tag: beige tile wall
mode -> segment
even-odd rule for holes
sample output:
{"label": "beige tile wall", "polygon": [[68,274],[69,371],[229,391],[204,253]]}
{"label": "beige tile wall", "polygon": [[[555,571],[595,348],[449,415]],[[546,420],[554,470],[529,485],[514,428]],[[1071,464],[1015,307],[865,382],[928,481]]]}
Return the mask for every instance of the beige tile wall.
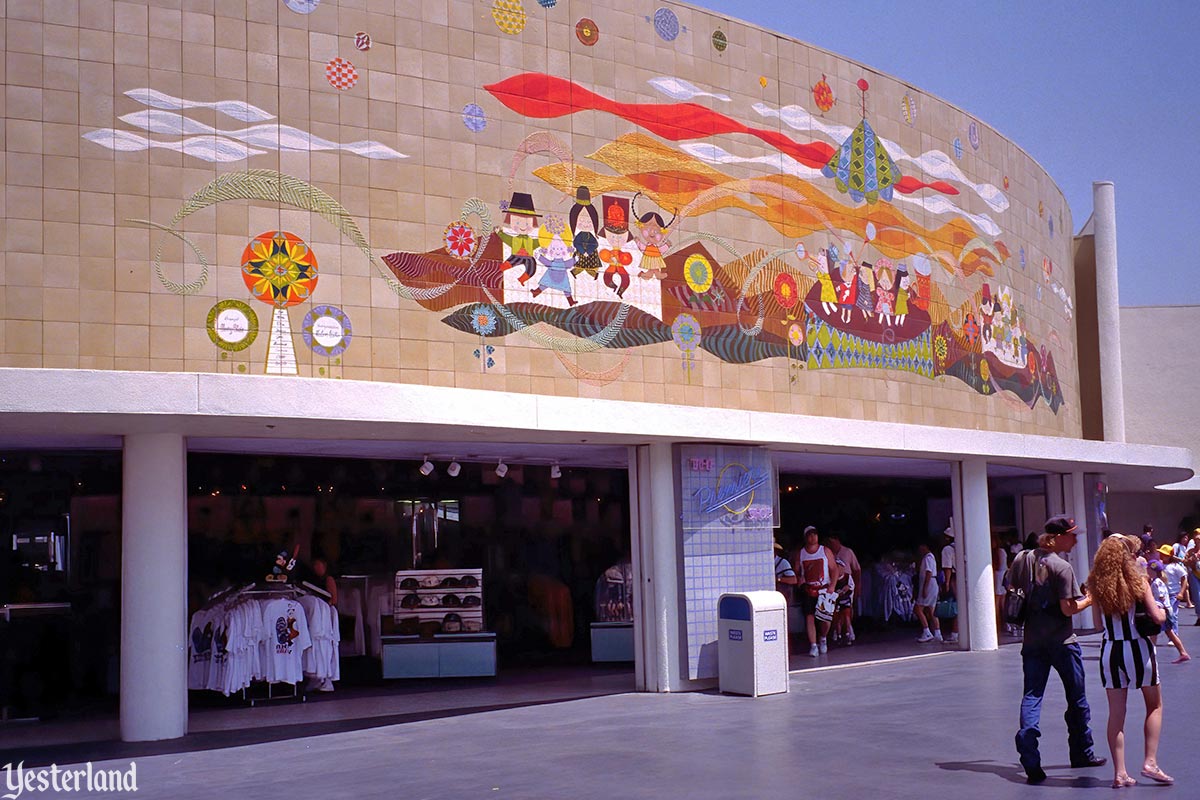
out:
{"label": "beige tile wall", "polygon": [[[261,373],[264,367],[271,309],[249,298],[239,271],[242,250],[255,234],[289,229],[313,245],[321,274],[313,301],[289,309],[301,375],[727,407],[1074,436],[1080,432],[1074,326],[1040,270],[1044,257],[1054,262],[1052,278],[1073,295],[1070,252],[1071,214],[1059,189],[1028,156],[978,118],[894,79],[814,47],[692,7],[650,0],[608,3],[561,0],[550,10],[525,0],[526,27],[514,37],[498,30],[488,0],[325,0],[311,15],[294,13],[278,0],[6,0],[0,34],[4,43],[0,177],[4,225],[0,272],[0,364],[7,366]],[[951,149],[959,136],[965,152],[956,164],[971,182],[1008,183],[1009,209],[998,214],[969,191],[955,198],[966,211],[995,218],[1013,255],[994,277],[935,274],[948,300],[964,302],[984,281],[1016,290],[1029,335],[1053,353],[1066,402],[1056,415],[1040,401],[1033,410],[973,391],[955,378],[926,378],[888,370],[792,371],[784,358],[735,367],[699,351],[690,378],[674,344],[569,356],[570,369],[551,351],[519,335],[489,341],[497,349],[496,366],[484,372],[473,352],[480,340],[441,323],[444,316],[395,295],[357,247],[317,214],[262,200],[225,201],[186,216],[177,226],[209,260],[207,283],[193,296],[174,295],[155,276],[154,255],[161,245],[164,276],[179,283],[196,280],[202,269],[183,243],[130,220],[168,224],[186,199],[220,174],[256,169],[278,170],[310,182],[346,207],[378,256],[398,250],[421,252],[440,246],[442,230],[471,196],[497,206],[514,188],[547,203],[555,193],[531,172],[546,161],[529,159],[511,188],[507,176],[514,151],[530,132],[549,130],[568,143],[580,164],[608,172],[586,156],[634,127],[613,116],[591,111],[549,120],[522,120],[481,88],[522,71],[548,71],[622,102],[670,102],[646,84],[653,77],[674,75],[733,101],[697,100],[754,126],[780,125],[751,111],[752,104],[814,106],[810,87],[824,75],[839,100],[824,121],[849,127],[858,123],[858,78],[869,79],[868,114],[875,131],[912,153]],[[102,129],[138,131],[119,117],[149,110],[123,93],[145,87],[196,101],[241,100],[275,114],[281,123],[336,141],[374,139],[411,157],[387,162],[336,152],[269,152],[216,165],[166,148],[121,152],[84,140],[82,134]],[[683,221],[674,241],[702,230],[728,237],[740,250],[793,246],[759,218],[733,211]],[[212,304],[231,297],[253,304],[262,330],[248,350],[227,354],[212,345],[204,326]],[[307,350],[298,331],[312,303],[339,305],[352,319],[354,341],[337,362]],[[336,55],[352,61],[360,74],[355,88],[340,92],[325,81],[325,62]],[[660,5],[674,9],[687,31],[668,44],[646,20]],[[749,136],[730,136],[715,143],[746,157],[774,152]],[[222,129],[252,125],[201,107],[185,112],[193,121]],[[485,107],[488,127],[474,134],[462,122],[461,109],[471,101]],[[575,22],[584,16],[599,22],[600,41],[589,49],[575,38]],[[904,94],[915,98],[919,115],[911,126],[900,114]],[[603,384],[578,376],[612,371],[624,363],[620,378]],[[730,42],[723,54],[712,48],[710,34],[719,26]],[[361,29],[374,38],[369,52],[355,50],[353,35]],[[739,177],[768,175],[758,168],[730,166],[726,170]],[[918,210],[913,223],[936,227],[939,219]],[[970,122],[979,125],[981,148],[968,144]],[[806,133],[780,129],[803,142]]]}

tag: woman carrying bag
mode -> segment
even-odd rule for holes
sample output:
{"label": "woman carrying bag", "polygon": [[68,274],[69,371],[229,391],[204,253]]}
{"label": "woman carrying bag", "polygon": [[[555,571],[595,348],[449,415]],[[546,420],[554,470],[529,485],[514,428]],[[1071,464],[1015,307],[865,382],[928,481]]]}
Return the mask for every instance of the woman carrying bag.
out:
{"label": "woman carrying bag", "polygon": [[1128,689],[1132,687],[1142,691],[1146,707],[1144,728],[1145,754],[1141,774],[1160,784],[1169,784],[1175,781],[1156,764],[1162,721],[1162,702],[1155,648],[1149,637],[1161,629],[1165,614],[1155,602],[1145,572],[1139,567],[1124,537],[1118,534],[1105,539],[1098,549],[1089,579],[1091,597],[1103,614],[1103,638],[1100,659],[1101,679],[1106,690],[1109,708],[1107,736],[1114,767],[1113,788],[1124,788],[1138,783],[1125,771],[1124,730]]}

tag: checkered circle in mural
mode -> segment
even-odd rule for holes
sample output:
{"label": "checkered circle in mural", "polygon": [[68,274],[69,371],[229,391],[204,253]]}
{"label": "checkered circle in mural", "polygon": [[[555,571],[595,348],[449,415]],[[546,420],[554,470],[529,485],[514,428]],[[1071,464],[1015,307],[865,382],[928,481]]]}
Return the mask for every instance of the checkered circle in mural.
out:
{"label": "checkered circle in mural", "polygon": [[331,85],[340,90],[347,90],[353,87],[358,81],[358,73],[353,64],[347,60],[336,56],[328,62],[325,67],[326,78]]}

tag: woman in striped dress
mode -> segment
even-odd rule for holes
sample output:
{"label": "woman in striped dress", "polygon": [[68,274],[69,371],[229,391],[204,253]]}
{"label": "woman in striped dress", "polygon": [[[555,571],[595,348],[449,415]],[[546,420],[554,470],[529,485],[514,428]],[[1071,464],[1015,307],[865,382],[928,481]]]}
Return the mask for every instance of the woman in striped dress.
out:
{"label": "woman in striped dress", "polygon": [[1106,691],[1109,708],[1107,735],[1114,771],[1113,788],[1121,788],[1137,784],[1125,769],[1124,730],[1128,689],[1132,687],[1142,691],[1146,707],[1144,729],[1145,753],[1141,774],[1159,783],[1173,783],[1173,778],[1162,771],[1157,764],[1157,752],[1162,722],[1162,703],[1154,643],[1137,632],[1134,613],[1144,611],[1161,626],[1166,616],[1155,602],[1145,572],[1140,568],[1122,536],[1114,535],[1104,540],[1098,549],[1088,582],[1092,599],[1102,612],[1104,629],[1100,660],[1101,678]]}

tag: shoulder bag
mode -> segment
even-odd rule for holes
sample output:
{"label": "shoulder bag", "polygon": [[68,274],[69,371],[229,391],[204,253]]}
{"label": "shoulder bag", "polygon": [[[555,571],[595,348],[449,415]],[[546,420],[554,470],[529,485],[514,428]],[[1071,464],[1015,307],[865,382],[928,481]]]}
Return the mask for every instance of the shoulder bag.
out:
{"label": "shoulder bag", "polygon": [[1149,639],[1161,633],[1163,626],[1155,622],[1148,612],[1145,606],[1141,601],[1137,601],[1135,605],[1134,616],[1134,626],[1139,637],[1145,638]]}

